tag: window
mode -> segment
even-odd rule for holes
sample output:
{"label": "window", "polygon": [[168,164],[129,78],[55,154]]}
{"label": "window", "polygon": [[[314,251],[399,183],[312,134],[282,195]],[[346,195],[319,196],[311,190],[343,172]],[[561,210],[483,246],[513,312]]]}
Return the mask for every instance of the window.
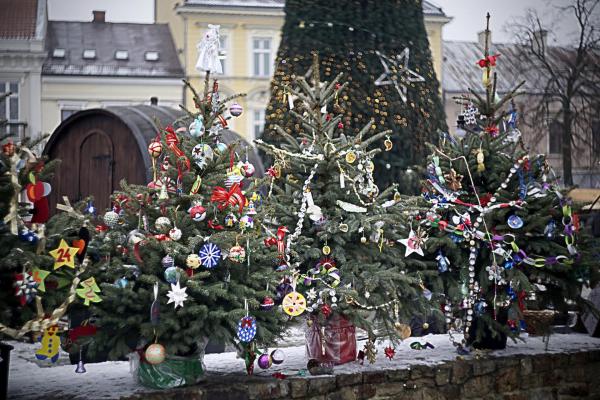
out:
{"label": "window", "polygon": [[253,129],[252,133],[254,138],[258,138],[261,137],[264,129],[265,119],[265,111],[263,110],[255,110],[253,113],[253,121],[252,125]]}
{"label": "window", "polygon": [[549,126],[549,154],[562,154],[562,123],[554,119]]}
{"label": "window", "polygon": [[252,41],[253,63],[253,75],[260,77],[271,77],[272,42],[271,38],[253,38]]}
{"label": "window", "polygon": [[228,43],[227,36],[221,34],[219,37],[219,44],[220,48],[219,55],[219,59],[222,67],[223,75],[227,74],[226,66],[227,54],[227,45]]}
{"label": "window", "polygon": [[115,53],[115,59],[120,60],[128,60],[128,51],[124,50],[117,50]]}
{"label": "window", "polygon": [[96,57],[96,51],[93,49],[85,49],[83,52],[83,58],[86,59],[95,59]]}
{"label": "window", "polygon": [[61,48],[55,48],[53,51],[52,57],[55,58],[65,58],[66,53],[65,49]]}
{"label": "window", "polygon": [[159,59],[159,52],[157,51],[147,51],[145,54],[145,60],[148,61],[158,61]]}
{"label": "window", "polygon": [[0,99],[0,120],[7,120],[9,124],[2,130],[6,132],[18,134],[19,125],[15,123],[19,123],[19,86],[18,82],[0,81],[0,93],[4,94],[11,92],[10,96]]}

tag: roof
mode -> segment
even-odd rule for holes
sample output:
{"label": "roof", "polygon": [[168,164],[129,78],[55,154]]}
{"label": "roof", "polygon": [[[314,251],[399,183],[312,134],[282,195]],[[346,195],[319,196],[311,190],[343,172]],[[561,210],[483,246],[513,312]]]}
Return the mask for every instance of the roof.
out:
{"label": "roof", "polygon": [[[285,0],[185,0],[184,2],[186,6],[214,6],[243,7],[272,8],[277,8],[282,9],[285,5]],[[445,14],[441,8],[434,4],[428,1],[423,1],[423,10],[425,15],[445,16]]]}
{"label": "roof", "polygon": [[[42,68],[42,75],[108,76],[149,77],[183,77],[184,75],[169,28],[167,24],[146,24],[124,23],[91,22],[49,21],[48,26],[46,45],[48,56]],[[159,58],[155,61],[146,61],[145,56],[147,51],[157,51]],[[129,53],[126,60],[117,60],[114,53],[118,50],[125,50]],[[83,51],[93,49],[96,53],[95,58],[91,59],[83,59]],[[58,48],[66,50],[64,58],[53,57],[53,51]]]}
{"label": "roof", "polygon": [[28,39],[36,37],[36,32],[38,9],[38,0],[0,0],[0,26],[0,39]]}
{"label": "roof", "polygon": [[[443,45],[442,82],[443,90],[452,93],[465,93],[470,89],[480,93],[484,91],[482,83],[482,69],[475,63],[483,57],[483,48],[476,42],[443,41]],[[495,44],[491,45],[490,54],[500,54],[495,70],[497,74],[497,80],[496,85],[498,93],[506,93],[511,90],[524,79],[525,83],[521,90],[531,94],[537,94],[542,90],[546,79],[542,71],[530,69],[525,71],[521,61],[522,51],[518,44]],[[563,47],[548,46],[547,51],[550,57],[562,58],[573,52]]]}

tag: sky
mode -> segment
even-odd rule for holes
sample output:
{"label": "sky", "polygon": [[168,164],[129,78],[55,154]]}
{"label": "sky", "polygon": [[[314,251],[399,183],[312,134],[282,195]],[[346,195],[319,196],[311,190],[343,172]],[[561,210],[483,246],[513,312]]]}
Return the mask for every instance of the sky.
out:
{"label": "sky", "polygon": [[[556,15],[556,7],[570,0],[432,0],[433,3],[441,7],[447,15],[454,19],[444,27],[443,35],[445,40],[477,41],[477,33],[485,28],[485,13],[490,11],[491,19],[492,41],[497,42],[508,42],[514,40],[514,33],[510,28],[509,22],[525,14],[526,10],[530,8],[534,9],[550,23]],[[106,20],[110,22],[134,22],[149,23],[153,22],[154,10],[154,0],[49,0],[49,19],[54,20],[74,20],[87,21],[91,20],[91,10],[106,10]],[[569,34],[572,30],[572,21],[562,17],[557,23],[552,24],[556,34],[549,36],[549,43],[566,44],[569,39]]]}

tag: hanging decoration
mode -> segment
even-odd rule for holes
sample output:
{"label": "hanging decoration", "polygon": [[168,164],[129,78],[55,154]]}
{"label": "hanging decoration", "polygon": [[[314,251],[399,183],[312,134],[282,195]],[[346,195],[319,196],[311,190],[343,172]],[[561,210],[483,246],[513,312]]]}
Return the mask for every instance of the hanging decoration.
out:
{"label": "hanging decoration", "polygon": [[208,28],[201,41],[197,44],[198,58],[196,65],[196,69],[200,71],[206,71],[212,73],[222,74],[222,66],[219,58],[220,46],[220,25],[208,24]]}
{"label": "hanging decoration", "polygon": [[390,58],[382,54],[378,51],[375,52],[379,58],[384,70],[384,72],[376,79],[375,84],[377,86],[393,85],[403,102],[407,103],[407,96],[408,86],[415,82],[424,82],[425,78],[414,71],[408,68],[410,50],[406,47],[401,53]]}
{"label": "hanging decoration", "polygon": [[36,351],[35,355],[38,360],[44,360],[49,359],[53,364],[57,361],[59,357],[60,345],[60,338],[58,334],[58,327],[56,324],[45,329],[41,341],[41,348]]}
{"label": "hanging decoration", "polygon": [[422,246],[428,238],[426,232],[419,227],[416,232],[412,228],[407,239],[402,239],[397,241],[405,246],[406,246],[405,257],[407,257],[414,252],[421,256],[424,256],[423,250]]}
{"label": "hanging decoration", "polygon": [[246,343],[250,342],[255,338],[257,328],[256,319],[252,316],[245,315],[247,316],[242,317],[238,324],[238,328],[237,335],[240,341]]}
{"label": "hanging decoration", "polygon": [[23,272],[15,275],[15,280],[14,284],[15,290],[15,294],[19,299],[21,306],[23,306],[33,300],[37,293],[37,284],[33,278],[28,272]]}
{"label": "hanging decoration", "polygon": [[97,303],[102,301],[102,300],[97,293],[100,293],[100,289],[92,276],[80,283],[81,286],[82,287],[76,290],[77,295],[83,299],[84,299],[84,305],[89,306],[91,302]]}
{"label": "hanging decoration", "polygon": [[75,268],[75,257],[79,250],[77,247],[69,247],[67,243],[64,239],[61,239],[59,246],[55,249],[49,252],[49,253],[55,260],[53,268],[54,270],[58,269],[63,266],[66,266],[70,268]]}
{"label": "hanging decoration", "polygon": [[210,242],[203,245],[200,250],[199,253],[200,260],[203,266],[209,269],[215,268],[219,264],[222,255],[221,250],[218,246]]}
{"label": "hanging decoration", "polygon": [[184,306],[183,302],[187,300],[188,294],[186,293],[187,287],[181,287],[178,280],[175,284],[171,283],[171,290],[167,294],[168,300],[167,304],[174,303],[174,308],[177,309],[177,307],[182,307]]}

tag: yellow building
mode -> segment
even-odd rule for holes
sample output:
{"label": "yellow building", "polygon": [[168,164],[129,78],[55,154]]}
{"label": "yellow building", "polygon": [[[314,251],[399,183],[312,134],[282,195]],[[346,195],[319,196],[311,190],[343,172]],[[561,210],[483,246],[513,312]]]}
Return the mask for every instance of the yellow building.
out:
{"label": "yellow building", "polygon": [[[201,88],[203,76],[195,68],[197,53],[196,46],[209,24],[220,24],[223,75],[219,76],[220,90],[226,95],[237,93],[246,93],[247,97],[239,100],[245,111],[241,116],[231,121],[230,128],[252,140],[262,131],[264,123],[264,111],[269,100],[271,75],[274,71],[274,62],[279,45],[281,31],[284,21],[284,0],[182,0],[155,0],[155,18],[157,23],[168,23],[187,77],[195,87]],[[426,28],[429,38],[435,71],[440,81],[442,72],[442,27],[450,20],[441,9],[424,0],[423,7]],[[188,92],[184,100],[188,106],[191,101],[191,96]]]}

